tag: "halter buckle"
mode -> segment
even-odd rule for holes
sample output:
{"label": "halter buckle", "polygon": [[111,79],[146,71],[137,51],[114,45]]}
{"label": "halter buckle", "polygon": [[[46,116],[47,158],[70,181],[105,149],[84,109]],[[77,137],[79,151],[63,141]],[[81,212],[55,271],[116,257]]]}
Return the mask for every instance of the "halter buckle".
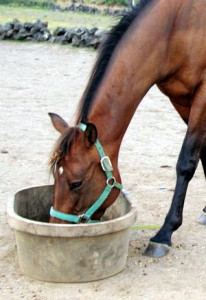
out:
{"label": "halter buckle", "polygon": [[111,172],[113,171],[113,167],[109,157],[107,156],[105,156],[100,160],[103,171],[107,172]]}
{"label": "halter buckle", "polygon": [[[86,214],[82,214],[80,215],[79,216],[79,222],[78,223],[89,223],[87,222],[91,219],[89,218],[88,218],[84,215]],[[82,222],[82,221],[83,221],[84,222]]]}

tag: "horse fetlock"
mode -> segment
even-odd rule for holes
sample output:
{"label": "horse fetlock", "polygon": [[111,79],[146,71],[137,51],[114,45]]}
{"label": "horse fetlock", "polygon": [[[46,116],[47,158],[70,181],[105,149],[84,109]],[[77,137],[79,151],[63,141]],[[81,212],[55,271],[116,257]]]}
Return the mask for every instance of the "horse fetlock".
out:
{"label": "horse fetlock", "polygon": [[155,236],[150,239],[150,242],[153,242],[159,244],[163,244],[169,246],[171,246],[171,231],[167,230],[166,230],[163,228],[159,230]]}
{"label": "horse fetlock", "polygon": [[183,221],[182,214],[178,215],[180,216],[175,215],[166,217],[165,222],[167,225],[167,231],[171,232],[172,233],[178,229],[182,224]]}

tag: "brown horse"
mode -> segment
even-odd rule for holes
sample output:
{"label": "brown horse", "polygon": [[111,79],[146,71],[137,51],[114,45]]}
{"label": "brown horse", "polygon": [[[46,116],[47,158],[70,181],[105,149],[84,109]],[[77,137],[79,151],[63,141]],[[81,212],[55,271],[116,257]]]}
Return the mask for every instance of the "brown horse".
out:
{"label": "brown horse", "polygon": [[60,117],[55,114],[50,114],[54,127],[61,133],[61,137],[57,144],[52,161],[54,176],[55,180],[53,205],[50,221],[55,223],[66,222],[88,222],[100,219],[108,206],[114,202],[121,190],[121,180],[118,168],[118,155],[121,142],[132,117],[139,104],[149,89],[155,84],[170,100],[188,127],[177,164],[177,180],[172,203],[163,225],[156,235],[152,238],[146,251],[147,255],[160,257],[168,253],[172,234],[182,223],[182,214],[187,187],[195,171],[200,158],[206,175],[206,24],[206,6],[204,0],[148,0],[139,2],[135,10],[124,15],[117,25],[111,30],[101,48],[87,87],[82,98],[75,126],[71,127]]}

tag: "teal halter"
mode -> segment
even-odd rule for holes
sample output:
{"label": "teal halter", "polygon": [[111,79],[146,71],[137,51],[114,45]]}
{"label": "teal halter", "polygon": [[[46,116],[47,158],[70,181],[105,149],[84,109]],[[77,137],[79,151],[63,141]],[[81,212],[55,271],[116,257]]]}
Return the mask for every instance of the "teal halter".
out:
{"label": "teal halter", "polygon": [[[122,190],[123,187],[120,183],[116,182],[116,180],[112,173],[113,169],[111,162],[109,158],[105,153],[98,139],[97,139],[95,143],[96,148],[98,152],[99,153],[101,166],[106,176],[106,186],[104,190],[100,196],[96,201],[84,214],[80,215],[76,215],[68,214],[57,211],[52,207],[51,206],[50,212],[50,216],[66,221],[74,223],[93,223],[102,221],[100,220],[91,220],[92,215],[98,210],[105,201],[114,187],[118,189]],[[82,131],[86,131],[87,126],[86,124],[80,123],[79,127]]]}

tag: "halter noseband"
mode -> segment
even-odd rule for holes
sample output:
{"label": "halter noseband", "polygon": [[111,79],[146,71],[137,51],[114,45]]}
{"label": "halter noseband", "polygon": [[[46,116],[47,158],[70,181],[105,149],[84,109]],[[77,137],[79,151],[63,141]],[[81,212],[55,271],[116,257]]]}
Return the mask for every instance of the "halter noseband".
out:
{"label": "halter noseband", "polygon": [[[106,186],[104,190],[97,200],[94,203],[84,214],[80,215],[76,215],[68,214],[57,211],[52,207],[51,206],[50,212],[50,216],[66,221],[78,224],[79,223],[83,222],[84,223],[93,223],[102,221],[100,220],[91,220],[92,215],[98,210],[105,201],[114,187],[118,189],[122,190],[123,187],[120,183],[116,182],[116,180],[112,173],[113,169],[111,162],[109,158],[105,153],[98,139],[97,139],[95,143],[96,148],[98,152],[99,153],[101,166],[106,176]],[[86,131],[87,126],[86,124],[80,123],[79,127],[82,131]]]}

